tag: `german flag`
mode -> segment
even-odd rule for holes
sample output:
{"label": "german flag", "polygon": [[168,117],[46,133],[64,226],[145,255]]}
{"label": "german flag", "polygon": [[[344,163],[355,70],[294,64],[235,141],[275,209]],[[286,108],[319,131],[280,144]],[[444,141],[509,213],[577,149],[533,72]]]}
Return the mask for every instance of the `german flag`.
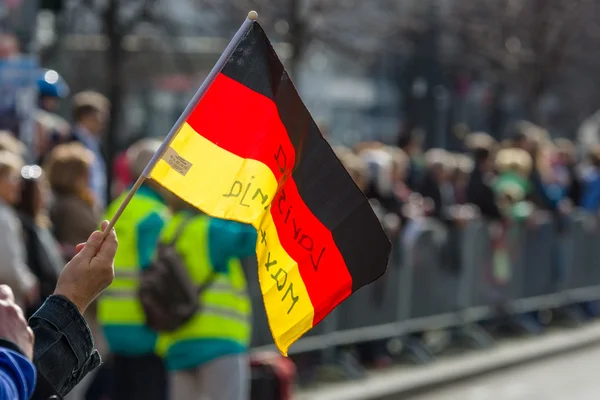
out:
{"label": "german flag", "polygon": [[252,224],[258,231],[257,252],[260,285],[271,330],[278,349],[285,355],[291,344],[318,323],[350,294],[381,276],[385,271],[391,246],[367,200],[356,186],[320,133],[260,25],[254,21],[249,24],[230,57],[179,129],[161,158],[151,172],[150,177],[186,201],[212,216]]}

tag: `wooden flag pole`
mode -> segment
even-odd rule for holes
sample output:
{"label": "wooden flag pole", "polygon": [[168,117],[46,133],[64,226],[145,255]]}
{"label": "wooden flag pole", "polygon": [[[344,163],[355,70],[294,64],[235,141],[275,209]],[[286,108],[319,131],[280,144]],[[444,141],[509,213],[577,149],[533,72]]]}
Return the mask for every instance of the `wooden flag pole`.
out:
{"label": "wooden flag pole", "polygon": [[172,128],[159,148],[132,187],[114,215],[103,233],[105,238],[107,236],[139,188],[141,187],[145,180],[150,178],[151,171],[157,163],[163,156],[180,128],[190,115],[196,105],[204,95],[225,65],[228,60],[235,50],[238,44],[246,33],[251,25],[258,17],[257,11],[250,11],[246,19],[234,36],[212,69],[203,82],[201,86],[190,101]]}

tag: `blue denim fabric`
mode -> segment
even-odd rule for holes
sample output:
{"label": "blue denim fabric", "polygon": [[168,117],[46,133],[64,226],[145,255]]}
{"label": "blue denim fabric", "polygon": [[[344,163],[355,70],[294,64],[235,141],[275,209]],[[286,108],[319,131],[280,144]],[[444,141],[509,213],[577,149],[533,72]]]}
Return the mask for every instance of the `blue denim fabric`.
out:
{"label": "blue denim fabric", "polygon": [[64,297],[52,295],[48,298],[42,306],[30,319],[29,324],[35,333],[34,358],[34,363],[39,374],[43,375],[60,396],[64,396],[91,371],[100,365],[101,361],[100,355],[94,348],[94,341],[90,330],[86,322],[74,304]]}
{"label": "blue denim fabric", "polygon": [[14,347],[10,346],[10,343],[4,341],[0,345],[0,382],[0,400],[28,400],[33,392],[36,380],[36,372],[32,363],[22,355],[20,351]]}

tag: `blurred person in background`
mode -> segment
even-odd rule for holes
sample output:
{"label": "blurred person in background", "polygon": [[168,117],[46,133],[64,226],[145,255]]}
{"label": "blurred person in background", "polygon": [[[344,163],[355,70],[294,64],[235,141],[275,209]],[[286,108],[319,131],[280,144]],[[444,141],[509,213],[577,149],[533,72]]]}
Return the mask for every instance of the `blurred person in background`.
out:
{"label": "blurred person in background", "polygon": [[581,207],[585,210],[594,213],[598,213],[600,210],[600,145],[594,145],[589,149],[588,156],[590,166],[586,170],[583,176],[582,185],[582,190]]}
{"label": "blurred person in background", "polygon": [[466,147],[471,151],[474,162],[474,167],[469,179],[467,190],[467,201],[477,207],[484,218],[496,221],[501,220],[502,216],[497,206],[495,196],[492,187],[494,176],[494,153],[496,144],[493,138],[487,134],[479,132],[480,133],[474,133],[467,137]]}
{"label": "blurred person in background", "polygon": [[455,168],[452,174],[451,180],[453,185],[456,204],[465,205],[468,201],[467,190],[469,181],[469,177],[474,168],[473,161],[466,155],[457,153],[453,155]]}
{"label": "blurred person in background", "polygon": [[23,241],[23,233],[20,221],[14,207],[20,200],[22,179],[21,172],[23,161],[19,156],[6,150],[0,150],[0,276],[0,283],[10,286],[13,291],[17,305],[23,308],[37,304],[39,297],[39,288],[37,279],[27,265],[27,255]]}
{"label": "blurred person in background", "polygon": [[0,35],[0,59],[9,59],[18,56],[20,53],[20,44],[18,38],[14,34],[7,32],[2,32]]}
{"label": "blurred person in background", "polygon": [[440,226],[436,229],[436,224],[429,224],[440,234],[440,238],[444,237],[444,232],[449,232],[449,235],[445,235],[445,239],[436,242],[439,247],[440,266],[451,270],[455,272],[460,270],[459,235],[451,234],[455,228],[462,227],[466,222],[466,214],[460,211],[465,207],[456,204],[452,175],[456,167],[455,158],[443,149],[430,149],[425,154],[425,174],[418,191],[431,206],[425,210],[426,214],[442,224],[446,229]]}
{"label": "blurred person in background", "polygon": [[[36,165],[22,167],[21,174],[23,180],[20,201],[16,208],[22,225],[24,241],[27,255],[27,264],[38,280],[40,289],[40,298],[38,302],[29,306],[25,312],[28,317],[33,315],[50,295],[54,293],[57,282],[64,263],[58,244],[50,231],[51,225],[47,213],[47,207],[50,202],[50,192],[41,168]],[[38,380],[32,400],[46,400],[55,392],[46,380]]]}
{"label": "blurred person in background", "polygon": [[248,400],[250,391],[249,349],[251,336],[252,306],[247,290],[246,278],[242,268],[241,259],[254,255],[257,238],[256,228],[233,221],[211,218],[185,202],[172,196],[170,204],[174,214],[161,233],[161,243],[174,243],[175,248],[193,284],[202,289],[199,295],[200,310],[188,321],[173,332],[161,334],[157,346],[159,353],[163,355],[170,375],[170,399],[181,400],[210,399],[235,400]]}
{"label": "blurred person in background", "polygon": [[[80,143],[75,142],[57,145],[48,155],[44,166],[54,198],[50,211],[50,217],[54,230],[54,234],[61,247],[63,258],[68,261],[76,254],[76,246],[84,241],[97,228],[100,221],[100,217],[94,206],[94,195],[89,185],[90,171],[93,161],[94,155]],[[91,330],[98,350],[102,356],[106,356],[108,352],[102,331],[97,321],[97,302],[93,301],[83,315]],[[94,376],[91,376],[74,390],[72,396],[77,396]]]}
{"label": "blurred person in background", "polygon": [[21,171],[22,183],[20,200],[16,207],[22,226],[27,257],[27,264],[39,281],[40,298],[37,304],[30,305],[27,315],[32,315],[46,299],[54,292],[57,280],[64,263],[59,246],[51,232],[51,226],[47,208],[50,203],[50,190],[41,168],[36,165],[23,166]]}
{"label": "blurred person in background", "polygon": [[[342,148],[344,149],[336,148],[335,150],[338,157],[349,174],[352,178],[359,189],[365,194],[373,184],[372,180],[380,178],[376,176],[370,177],[369,168],[366,163],[361,157],[353,153],[350,149]],[[367,197],[375,213],[381,222],[385,232],[392,241],[395,238],[399,231],[401,224],[400,220],[394,212],[390,212],[379,200]]]}
{"label": "blurred person in background", "polygon": [[[531,158],[528,152],[519,148],[504,148],[497,153],[495,162],[497,174],[493,187],[497,205],[503,217],[503,224],[491,224],[489,232],[491,241],[491,263],[487,269],[487,275],[491,285],[489,293],[493,299],[501,305],[505,302],[505,297],[499,289],[505,286],[510,280],[513,266],[508,257],[509,226],[511,221],[524,221],[532,215],[533,205],[527,200],[530,190],[529,176],[532,166]],[[528,325],[538,326],[536,313],[526,313],[518,318],[531,321]]]}
{"label": "blurred person in background", "polygon": [[[7,130],[18,136],[22,119],[20,111],[29,111],[27,110],[19,110],[18,107],[15,90],[10,89],[6,91],[3,89],[2,98],[2,105],[0,108],[0,129]],[[19,57],[20,53],[20,44],[18,38],[13,34],[2,29],[0,33],[0,60],[8,60]],[[4,72],[3,73],[7,82],[3,84],[6,85],[10,83],[8,81],[11,77]]]}
{"label": "blurred person in background", "polygon": [[52,150],[46,161],[45,168],[54,198],[50,212],[50,216],[56,238],[63,248],[65,258],[70,259],[74,254],[76,245],[81,243],[97,228],[100,218],[94,207],[94,196],[89,184],[91,168],[93,164],[94,154],[78,143],[60,144]]}
{"label": "blurred person in background", "polygon": [[[359,156],[350,150],[345,148],[336,148],[336,153],[341,162],[360,190],[364,193],[376,186],[372,181],[382,177],[377,174],[377,172],[388,171],[388,169],[377,169],[373,170],[373,164],[370,171],[376,174],[370,176],[368,163]],[[371,364],[378,368],[383,368],[390,365],[392,360],[387,349],[387,340],[381,340],[377,341],[364,343],[355,346],[362,363]],[[394,213],[389,211],[376,199],[369,199],[370,204],[381,223],[388,237],[393,241],[397,238],[401,225],[400,218]],[[374,283],[379,289],[374,292],[374,296],[371,299],[377,306],[381,306],[386,288],[388,285],[384,275]],[[384,147],[376,145],[372,146],[363,147],[363,157],[368,149],[377,149],[387,151]],[[391,162],[393,160],[384,157],[383,159]]]}
{"label": "blurred person in background", "polygon": [[0,150],[8,151],[22,158],[27,150],[25,145],[15,137],[13,133],[9,131],[4,130],[0,132]]}
{"label": "blurred person in background", "polygon": [[377,200],[381,203],[385,202],[384,198],[390,197],[392,186],[392,176],[393,166],[391,154],[385,150],[385,145],[378,142],[372,142],[370,143],[364,143],[356,147],[356,153],[365,165],[367,174],[367,184],[364,193],[367,198]]}
{"label": "blurred person in background", "polygon": [[408,160],[402,150],[379,144],[374,144],[362,148],[357,154],[365,174],[365,186],[363,192],[369,200],[371,206],[382,222],[384,229],[392,240],[399,232],[401,225],[402,208],[410,190],[403,184],[403,180],[406,176],[406,171]]}
{"label": "blurred person in background", "polygon": [[73,99],[73,113],[74,125],[71,134],[71,140],[81,143],[94,154],[94,160],[90,172],[90,186],[94,192],[96,205],[103,210],[106,204],[107,186],[107,173],[105,161],[101,149],[101,139],[105,129],[110,110],[110,104],[107,98],[99,93],[91,91],[84,91],[75,95]]}
{"label": "blurred person in background", "polygon": [[[588,213],[593,214],[596,218],[589,216],[582,221],[590,228],[586,228],[590,230],[596,229],[595,221],[600,211],[600,144],[595,144],[588,147],[586,165],[582,172],[581,181],[581,194],[580,207]],[[582,308],[589,317],[597,317],[600,313],[597,301],[590,301],[581,303]]]}
{"label": "blurred person in background", "polygon": [[59,143],[64,141],[68,135],[70,128],[67,121],[59,117],[45,112],[41,111],[36,114],[33,147],[31,150],[33,157],[42,166],[46,157],[50,150]]}
{"label": "blurred person in background", "polygon": [[531,154],[533,163],[532,174],[531,173],[532,193],[531,200],[536,208],[529,221],[535,224],[551,223],[554,236],[546,240],[556,240],[549,248],[553,265],[553,284],[561,285],[565,276],[568,261],[564,249],[565,245],[559,245],[567,239],[566,233],[569,227],[569,217],[572,211],[572,204],[568,196],[569,182],[568,172],[565,166],[555,162],[556,149],[546,130],[531,124],[526,132],[532,145],[532,150]]}
{"label": "blurred person in background", "polygon": [[376,146],[361,150],[359,154],[349,153],[341,161],[345,168],[350,172],[358,186],[368,199],[375,213],[380,220],[384,229],[391,241],[397,237],[401,227],[400,215],[402,203],[397,197],[394,191],[399,180],[404,177],[406,159],[401,158],[403,154],[396,153],[395,150],[401,150],[385,146]]}
{"label": "blurred person in background", "polygon": [[363,154],[362,153],[366,150],[371,150],[382,149],[387,146],[386,145],[380,142],[376,141],[364,141],[357,144],[351,149],[349,149],[343,146],[338,146],[335,148],[343,148],[345,152],[346,151],[349,151],[357,155]]}
{"label": "blurred person in background", "polygon": [[61,100],[66,98],[69,94],[69,88],[66,82],[56,71],[47,69],[41,70],[37,81],[38,91],[38,107],[43,111],[54,114],[58,112]]}
{"label": "blurred person in background", "polygon": [[66,139],[69,133],[70,129],[68,122],[57,114],[59,110],[61,101],[65,99],[69,94],[69,88],[66,82],[56,71],[47,69],[42,69],[37,81],[38,91],[38,110],[35,117],[36,125],[33,154],[38,163],[43,164],[44,158],[49,150]]}
{"label": "blurred person in background", "polygon": [[[532,227],[550,222],[559,243],[566,239],[566,232],[569,226],[569,217],[572,211],[572,204],[568,196],[568,173],[564,167],[553,165],[553,158],[555,150],[553,143],[549,140],[547,132],[536,126],[531,126],[527,133],[532,144],[532,155],[533,166],[530,178],[532,186],[532,193],[529,200],[534,204],[535,209],[528,221]],[[566,253],[562,250],[562,246],[555,245],[550,247],[553,254],[552,258],[554,265],[554,279],[556,283],[562,282],[567,265]]]}
{"label": "blurred person in background", "polygon": [[506,143],[506,148],[518,148],[527,151],[528,153],[532,153],[534,144],[532,135],[529,132],[533,129],[535,129],[535,126],[529,122],[525,121],[517,121],[512,128],[512,135],[509,140],[510,142]]}
{"label": "blurred person in background", "polygon": [[505,217],[512,219],[523,219],[529,217],[532,211],[530,205],[526,200],[530,194],[531,186],[529,179],[532,167],[532,159],[528,152],[520,148],[507,148],[499,151],[496,156],[495,165],[498,176],[495,181],[493,187],[499,207]]}
{"label": "blurred person in background", "polygon": [[[145,316],[137,292],[139,285],[139,272],[149,267],[160,237],[162,230],[169,219],[169,214],[164,198],[164,189],[151,180],[146,180],[140,188],[120,217],[115,227],[120,242],[115,261],[115,278],[113,284],[98,301],[98,320],[103,329],[109,348],[113,356],[113,371],[114,393],[113,400],[163,400],[167,398],[167,378],[162,360],[154,354],[158,334],[145,325]],[[139,176],[161,144],[159,140],[145,139],[137,142],[128,149],[127,154],[132,175]],[[123,193],[108,206],[105,219],[111,220],[127,193]]]}
{"label": "blurred person in background", "polygon": [[441,149],[430,149],[425,154],[425,174],[417,191],[425,198],[429,198],[432,202],[433,208],[430,212],[430,215],[442,222],[449,223],[452,219],[450,212],[450,207],[456,203],[454,196],[454,192],[449,173],[453,168],[452,164],[453,160],[445,150]]}
{"label": "blurred person in background", "polygon": [[514,143],[517,143],[517,140],[513,138],[506,138],[501,141],[499,147],[500,149],[517,148],[523,148],[520,146],[518,146]]}
{"label": "blurred person in background", "polygon": [[409,160],[408,167],[406,173],[406,184],[412,191],[416,191],[423,177],[423,167],[420,159],[422,151],[422,142],[419,135],[414,131],[408,132],[402,132],[399,138],[398,147],[408,156]]}
{"label": "blurred person in background", "polygon": [[554,212],[559,212],[568,214],[570,209],[570,201],[568,197],[569,179],[568,172],[565,167],[558,162],[555,157],[556,153],[556,149],[550,140],[536,143],[535,164],[534,186],[537,190],[538,197],[542,202],[538,205],[542,209]]}
{"label": "blurred person in background", "polygon": [[406,220],[403,210],[409,199],[412,191],[406,183],[407,173],[408,173],[410,160],[407,154],[401,149],[390,146],[386,146],[385,149],[390,155],[392,164],[391,179],[391,193],[388,199],[385,200],[385,208],[399,217],[403,224]]}
{"label": "blurred person in background", "polygon": [[[530,178],[532,187],[531,192],[531,199],[538,210],[550,212],[556,211],[560,193],[550,190],[550,186],[553,182],[553,175],[551,163],[551,143],[548,137],[548,133],[541,128],[526,121],[522,121],[516,124],[517,134],[526,137],[522,141],[525,145],[518,147],[529,152],[532,159],[532,166]],[[542,215],[538,211],[537,215]]]}
{"label": "blurred person in background", "polygon": [[558,161],[566,170],[568,178],[568,186],[567,195],[573,206],[580,206],[582,194],[582,185],[580,173],[578,169],[577,154],[576,148],[573,142],[564,138],[560,138],[553,141],[557,149],[557,153]]}
{"label": "blurred person in background", "polygon": [[[371,142],[369,143],[364,143],[356,147],[356,154],[364,165],[366,173],[366,185],[363,192],[368,199],[372,202],[372,206],[380,207],[386,210],[395,209],[395,201],[393,192],[394,182],[394,171],[395,167],[392,153],[388,149],[388,147],[378,142]],[[351,161],[351,157],[346,157],[346,165]]]}
{"label": "blurred person in background", "polygon": [[[393,213],[400,216],[402,207],[410,193],[410,189],[406,186],[405,181],[409,161],[407,155],[400,149],[376,142],[363,143],[355,147],[355,152],[346,161],[342,160],[343,164],[348,165],[359,163],[363,164],[365,184],[363,192],[370,201],[375,210],[381,209],[383,213]],[[352,161],[353,158],[359,157],[356,161]]]}

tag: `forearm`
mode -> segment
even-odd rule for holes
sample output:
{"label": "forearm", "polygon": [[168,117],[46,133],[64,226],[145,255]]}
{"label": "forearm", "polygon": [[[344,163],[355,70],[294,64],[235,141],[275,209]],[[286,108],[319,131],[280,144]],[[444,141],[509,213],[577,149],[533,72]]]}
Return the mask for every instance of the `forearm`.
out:
{"label": "forearm", "polygon": [[62,396],[66,395],[88,373],[101,364],[100,356],[94,348],[93,338],[90,329],[75,305],[62,296],[51,296],[33,316],[30,320],[30,325],[34,332],[36,337],[34,348],[34,363],[38,370],[53,386],[56,391]]}
{"label": "forearm", "polygon": [[257,233],[254,227],[250,225],[244,224],[237,222],[218,219],[213,219],[209,228],[209,239],[212,251],[221,256],[225,255],[228,258],[232,257],[242,259],[254,254],[257,240]]}

